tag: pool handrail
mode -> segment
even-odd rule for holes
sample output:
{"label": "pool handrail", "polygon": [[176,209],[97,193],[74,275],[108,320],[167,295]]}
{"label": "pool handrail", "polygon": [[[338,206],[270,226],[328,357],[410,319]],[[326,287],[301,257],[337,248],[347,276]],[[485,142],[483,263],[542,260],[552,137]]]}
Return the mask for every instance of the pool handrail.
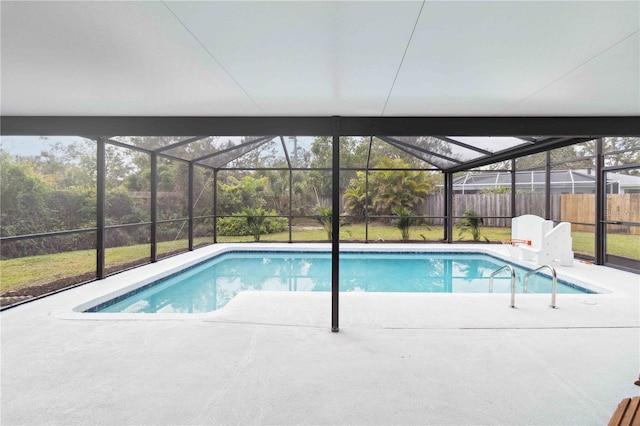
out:
{"label": "pool handrail", "polygon": [[507,264],[496,270],[490,275],[489,286],[489,292],[492,293],[493,291],[493,284],[494,276],[506,269],[510,270],[511,278],[511,302],[510,307],[515,309],[515,303],[516,281],[516,276],[515,269],[511,265]]}
{"label": "pool handrail", "polygon": [[547,268],[551,270],[552,276],[552,295],[550,307],[557,310],[556,300],[557,286],[557,275],[554,267],[550,265],[546,264],[541,266],[534,270],[530,271],[524,276],[523,283],[523,292],[526,293],[527,289],[528,277],[534,274],[543,269]]}

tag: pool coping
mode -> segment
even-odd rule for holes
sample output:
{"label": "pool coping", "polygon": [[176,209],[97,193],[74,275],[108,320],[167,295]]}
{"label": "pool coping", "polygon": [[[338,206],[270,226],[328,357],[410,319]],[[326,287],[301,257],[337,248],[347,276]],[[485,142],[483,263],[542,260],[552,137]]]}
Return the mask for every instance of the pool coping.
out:
{"label": "pool coping", "polygon": [[[60,319],[78,320],[141,321],[166,320],[215,320],[220,317],[224,317],[228,307],[233,306],[238,294],[225,306],[215,311],[204,313],[116,313],[84,312],[89,309],[159,280],[166,278],[186,268],[195,266],[216,256],[235,251],[248,251],[267,252],[271,251],[304,252],[329,252],[332,246],[328,243],[255,243],[251,244],[235,243],[221,243],[205,247],[151,264],[132,269],[106,278],[87,285],[78,290],[78,297],[73,297],[77,302],[67,308],[52,311],[53,316]],[[394,252],[414,253],[427,252],[483,253],[526,269],[534,269],[538,266],[532,262],[514,259],[510,256],[506,247],[499,245],[477,244],[345,244],[341,245],[341,253],[371,251],[380,253]],[[603,299],[623,299],[631,296],[624,287],[615,282],[602,282],[600,273],[596,274],[590,273],[600,266],[583,263],[576,260],[572,266],[555,266],[558,279],[575,283],[598,294],[580,294],[595,303]],[[493,294],[454,293],[445,295],[449,298],[493,298]],[[518,294],[518,298],[542,296],[531,294]],[[402,293],[414,297],[417,293]],[[427,296],[437,296],[428,292]],[[558,294],[560,300],[565,296]],[[96,297],[96,288],[100,289]]]}

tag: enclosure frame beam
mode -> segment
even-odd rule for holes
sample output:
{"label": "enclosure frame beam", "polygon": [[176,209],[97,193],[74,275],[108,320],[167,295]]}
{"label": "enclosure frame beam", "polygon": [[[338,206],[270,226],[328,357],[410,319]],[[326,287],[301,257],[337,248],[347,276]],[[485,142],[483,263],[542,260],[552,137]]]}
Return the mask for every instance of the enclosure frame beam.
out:
{"label": "enclosure frame beam", "polygon": [[218,156],[225,153],[230,152],[249,146],[260,144],[256,147],[236,157],[229,161],[229,162],[244,155],[245,155],[261,145],[261,144],[266,143],[274,139],[276,136],[267,136],[254,140],[242,143],[220,150],[214,152],[197,158],[194,158],[193,161],[199,163],[210,158]]}
{"label": "enclosure frame beam", "polygon": [[340,212],[340,140],[339,129],[340,119],[335,117],[335,133],[333,134],[332,149],[332,309],[332,317],[331,332],[339,332],[339,266]]}
{"label": "enclosure frame beam", "polygon": [[414,154],[407,150],[413,150],[435,157],[460,165],[464,163],[458,160],[415,145],[395,139],[393,137],[378,135],[376,135],[377,138],[402,150],[408,153],[413,155],[413,156],[431,164],[433,164],[428,161]]}
{"label": "enclosure frame beam", "polygon": [[604,167],[603,138],[596,139],[596,151],[595,162],[596,169],[595,173],[596,177],[596,200],[595,231],[594,235],[595,241],[595,264],[604,266],[606,259],[606,183]]}
{"label": "enclosure frame beam", "polygon": [[217,198],[218,176],[219,169],[214,169],[214,173],[213,178],[214,176],[213,189],[213,240],[214,244],[217,243],[217,226],[218,220],[217,208],[218,202]]}
{"label": "enclosure frame beam", "polygon": [[194,248],[193,234],[194,232],[194,163],[189,161],[188,166],[188,250],[193,252]]}
{"label": "enclosure frame beam", "polygon": [[511,159],[511,171],[510,169],[511,177],[511,190],[510,194],[511,206],[511,216],[512,218],[516,217],[517,213],[516,204],[516,189],[517,185],[516,174],[516,167],[517,167],[515,159]]}
{"label": "enclosure frame beam", "polygon": [[169,151],[171,150],[179,147],[185,145],[207,138],[209,136],[197,136],[190,138],[162,147],[152,150],[158,153],[162,153],[165,151]]}
{"label": "enclosure frame beam", "polygon": [[106,147],[103,139],[99,138],[96,141],[96,177],[97,181],[96,196],[96,226],[97,230],[96,235],[96,279],[102,279],[105,277],[105,251],[106,247],[105,240],[105,216],[104,212],[106,199]]}
{"label": "enclosure frame beam", "polygon": [[288,242],[292,244],[292,193],[292,185],[293,181],[292,176],[292,164],[290,158],[283,136],[279,136],[288,167],[289,185],[289,191],[288,213]]}
{"label": "enclosure frame beam", "polygon": [[371,153],[372,149],[373,137],[371,135],[367,152],[367,159],[365,173],[365,234],[365,243],[369,243],[369,173]]}
{"label": "enclosure frame beam", "polygon": [[544,186],[545,202],[545,220],[551,220],[551,150],[547,150],[545,157],[545,182]]}
{"label": "enclosure frame beam", "polygon": [[158,222],[157,209],[157,168],[158,154],[154,152],[151,152],[150,157],[150,212],[151,220],[150,241],[151,245],[150,252],[151,262],[157,262],[157,226]]}
{"label": "enclosure frame beam", "polygon": [[453,173],[445,172],[444,175],[444,183],[445,189],[444,198],[445,196],[444,211],[445,222],[444,231],[444,240],[449,243],[453,243],[453,199],[454,195],[453,192]]}
{"label": "enclosure frame beam", "polygon": [[339,129],[335,128],[335,119],[331,117],[302,117],[298,116],[262,117],[251,116],[239,117],[166,117],[134,116],[1,116],[3,135],[40,135],[44,136],[85,135],[103,136],[107,135],[158,136],[208,135],[213,136],[257,136],[272,135],[327,136],[336,133],[345,136],[391,135],[398,136],[441,135],[472,136],[551,136],[586,137],[590,139],[609,136],[637,136],[640,132],[639,116],[525,117],[358,117],[348,116],[340,117]]}

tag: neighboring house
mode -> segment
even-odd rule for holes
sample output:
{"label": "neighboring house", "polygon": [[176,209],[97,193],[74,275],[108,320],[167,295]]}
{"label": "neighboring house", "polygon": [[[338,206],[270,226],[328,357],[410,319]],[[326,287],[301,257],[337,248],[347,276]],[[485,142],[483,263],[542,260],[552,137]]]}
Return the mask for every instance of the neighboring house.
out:
{"label": "neighboring house", "polygon": [[[591,169],[581,170],[552,170],[550,178],[550,188],[552,194],[595,194],[595,175]],[[501,187],[509,190],[511,186],[511,172],[493,172],[470,172],[456,178],[453,182],[454,193],[461,194],[471,194],[496,189]],[[619,194],[640,193],[640,177],[615,173],[608,173],[607,193]],[[516,190],[526,192],[543,192],[545,187],[545,171],[522,171],[516,173]]]}

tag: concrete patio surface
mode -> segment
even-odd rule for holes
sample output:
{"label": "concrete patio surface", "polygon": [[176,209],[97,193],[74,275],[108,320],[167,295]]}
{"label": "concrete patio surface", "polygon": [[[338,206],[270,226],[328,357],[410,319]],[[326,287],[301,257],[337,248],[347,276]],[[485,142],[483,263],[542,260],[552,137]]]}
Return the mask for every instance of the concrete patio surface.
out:
{"label": "concrete patio surface", "polygon": [[596,295],[558,294],[558,310],[548,308],[548,295],[517,295],[517,309],[508,308],[509,294],[440,294],[340,293],[340,333],[331,333],[330,293],[242,292],[220,311],[201,315],[89,314],[78,312],[77,307],[128,286],[128,280],[199,257],[200,250],[143,267],[2,312],[1,421],[3,425],[57,424],[165,425],[202,424],[470,424],[605,425],[621,398],[640,394],[640,387],[632,385],[640,372],[640,339],[639,276],[621,271],[577,262],[572,268],[559,268],[558,275],[580,277],[610,292]]}

